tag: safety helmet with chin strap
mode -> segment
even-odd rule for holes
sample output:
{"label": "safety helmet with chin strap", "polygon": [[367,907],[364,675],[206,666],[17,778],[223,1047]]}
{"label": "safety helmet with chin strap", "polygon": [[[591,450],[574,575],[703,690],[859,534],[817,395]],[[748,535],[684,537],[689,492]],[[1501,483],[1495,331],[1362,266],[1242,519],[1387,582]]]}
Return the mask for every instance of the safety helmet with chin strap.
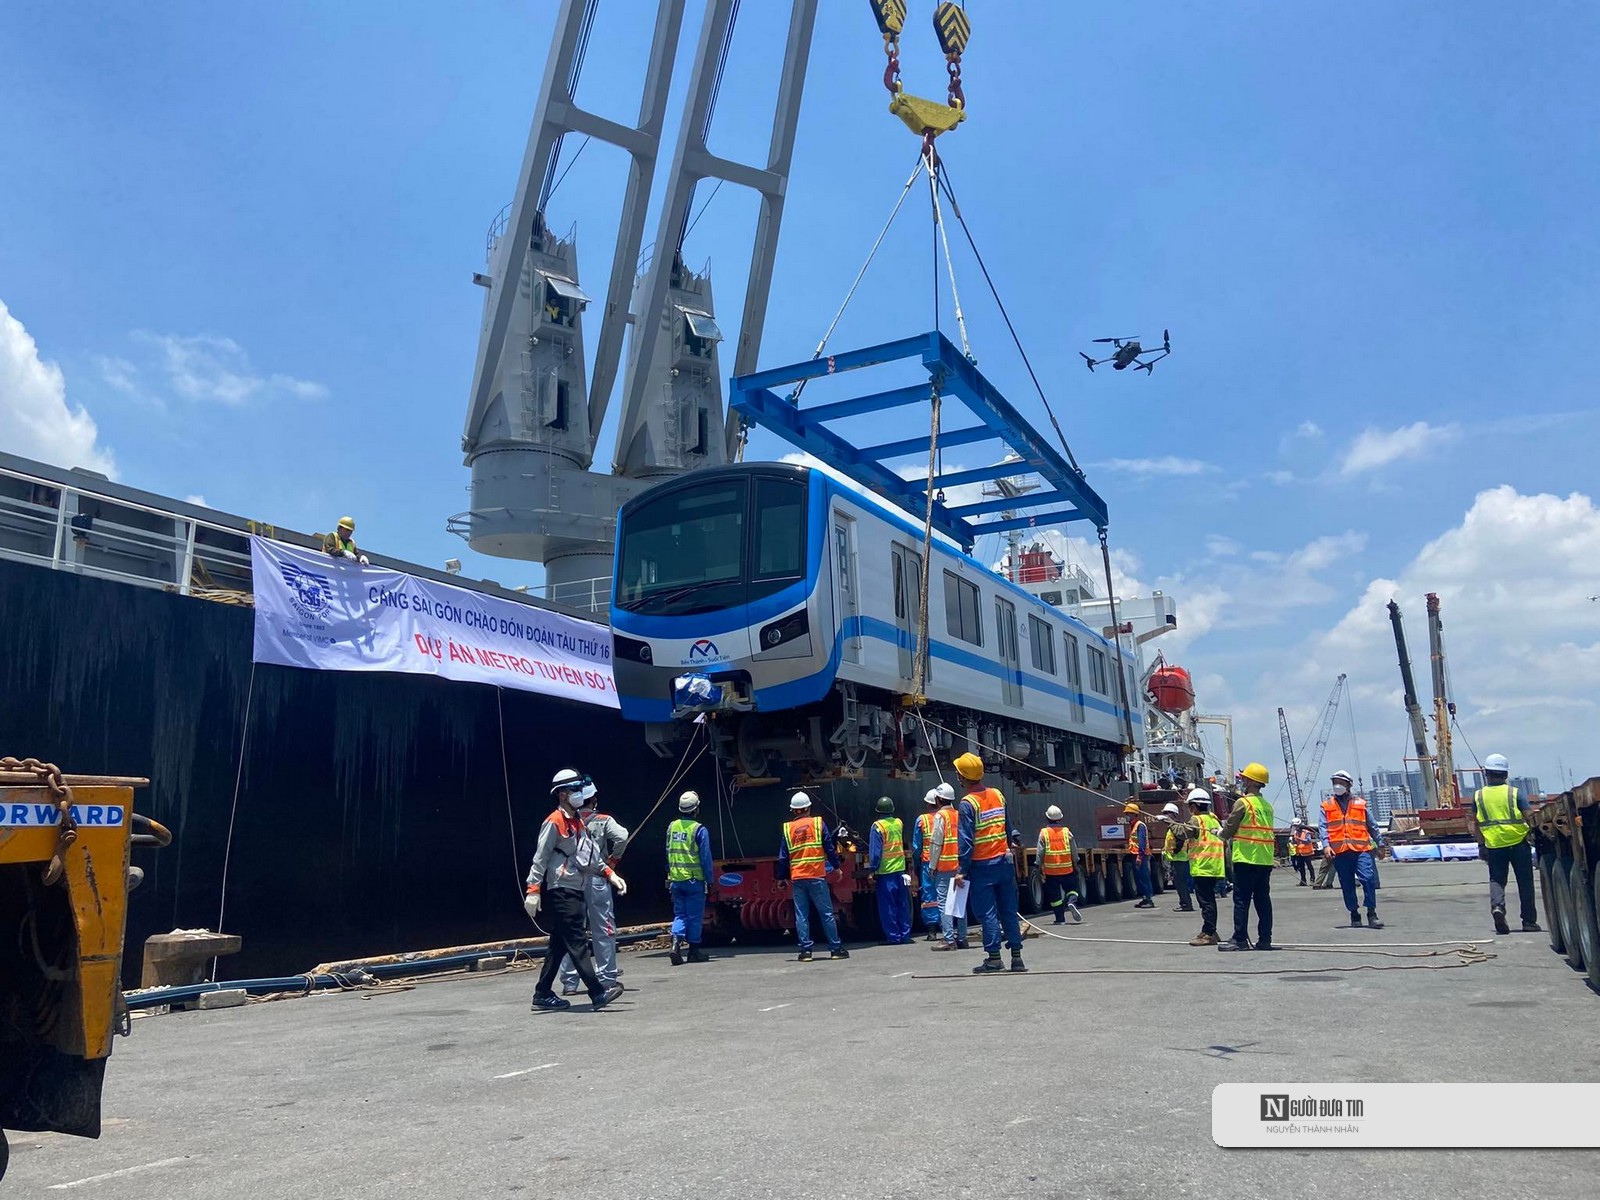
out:
{"label": "safety helmet with chin strap", "polygon": [[564,769],[557,772],[552,780],[551,793],[559,798],[564,793],[568,794],[569,801],[575,807],[581,807],[596,796],[598,789],[590,777],[581,774],[572,769]]}

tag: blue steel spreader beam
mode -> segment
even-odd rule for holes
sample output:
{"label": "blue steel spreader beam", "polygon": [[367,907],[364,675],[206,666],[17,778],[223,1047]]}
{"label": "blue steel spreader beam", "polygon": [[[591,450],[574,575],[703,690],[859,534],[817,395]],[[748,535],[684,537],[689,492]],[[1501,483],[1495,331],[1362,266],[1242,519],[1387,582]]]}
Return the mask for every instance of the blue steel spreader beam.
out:
{"label": "blue steel spreader beam", "polygon": [[[979,535],[1087,519],[1099,530],[1107,526],[1107,506],[1075,467],[1047,443],[965,356],[937,330],[922,335],[736,377],[731,382],[731,407],[745,419],[770,430],[848,478],[922,516],[926,503],[926,482],[906,479],[886,463],[896,458],[927,453],[929,438],[925,436],[859,447],[828,427],[827,423],[927,403],[935,387],[943,400],[959,400],[979,424],[939,429],[941,449],[998,441],[1019,459],[934,476],[934,489],[1036,473],[1046,485],[1033,493],[953,506],[935,500],[932,526],[970,551]],[[797,402],[798,384],[858,369],[920,358],[930,382],[802,409]],[[1016,516],[979,520],[1002,511]],[[773,389],[794,387],[787,397]]]}

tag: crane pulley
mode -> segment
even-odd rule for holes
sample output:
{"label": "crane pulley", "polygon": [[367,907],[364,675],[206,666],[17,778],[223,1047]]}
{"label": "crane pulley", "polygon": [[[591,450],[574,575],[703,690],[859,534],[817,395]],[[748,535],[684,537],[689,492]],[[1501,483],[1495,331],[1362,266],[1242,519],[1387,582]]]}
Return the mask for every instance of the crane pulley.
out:
{"label": "crane pulley", "polygon": [[965,98],[961,76],[961,57],[970,38],[971,28],[970,19],[961,4],[946,0],[935,6],[933,25],[941,50],[945,54],[948,79],[947,100],[944,104],[905,92],[901,79],[899,40],[904,30],[907,13],[906,0],[868,0],[883,39],[887,62],[883,77],[884,85],[891,95],[890,112],[923,138],[924,153],[932,157],[934,138],[952,130],[966,119]]}

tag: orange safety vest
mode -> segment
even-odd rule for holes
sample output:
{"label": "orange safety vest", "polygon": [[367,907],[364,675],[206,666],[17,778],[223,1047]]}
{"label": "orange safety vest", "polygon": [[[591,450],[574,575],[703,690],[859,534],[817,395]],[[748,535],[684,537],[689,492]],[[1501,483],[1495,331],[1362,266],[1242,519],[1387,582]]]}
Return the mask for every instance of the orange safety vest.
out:
{"label": "orange safety vest", "polygon": [[1146,843],[1148,848],[1148,831],[1144,821],[1137,819],[1129,827],[1125,853],[1139,856],[1139,848],[1137,835],[1140,828],[1146,828]]}
{"label": "orange safety vest", "polygon": [[1045,848],[1041,868],[1042,873],[1047,876],[1061,876],[1075,872],[1071,842],[1070,830],[1063,826],[1047,826],[1041,832]]}
{"label": "orange safety vest", "polygon": [[1305,857],[1313,856],[1315,852],[1315,837],[1309,829],[1302,828],[1293,835],[1293,852],[1296,856]]}
{"label": "orange safety vest", "polygon": [[1328,829],[1328,844],[1335,854],[1368,851],[1373,849],[1366,818],[1366,803],[1363,797],[1351,796],[1348,801],[1348,809],[1342,812],[1336,799],[1331,796],[1323,801],[1322,810]]}
{"label": "orange safety vest", "polygon": [[935,872],[951,873],[959,871],[959,816],[955,805],[941,807],[937,815],[942,818],[943,838],[940,849],[940,856],[935,866]]}
{"label": "orange safety vest", "polygon": [[920,836],[920,863],[927,864],[931,859],[931,842],[936,812],[924,812],[918,816],[917,823]]}
{"label": "orange safety vest", "polygon": [[987,862],[1003,857],[1007,847],[1005,800],[1002,794],[995,788],[982,788],[970,792],[965,798],[976,810],[974,841],[972,857],[975,862]]}
{"label": "orange safety vest", "polygon": [[792,880],[823,879],[826,874],[826,857],[823,845],[823,824],[821,818],[813,816],[793,820],[785,824],[785,836],[790,858],[790,876]]}

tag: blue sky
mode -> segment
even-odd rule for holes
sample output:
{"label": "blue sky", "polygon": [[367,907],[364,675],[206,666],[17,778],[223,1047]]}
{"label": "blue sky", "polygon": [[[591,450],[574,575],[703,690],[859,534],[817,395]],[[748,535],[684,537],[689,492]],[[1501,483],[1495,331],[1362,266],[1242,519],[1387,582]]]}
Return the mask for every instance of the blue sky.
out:
{"label": "blue sky", "polygon": [[[1558,757],[1581,778],[1596,711],[1572,667],[1600,663],[1599,520],[1588,500],[1600,373],[1589,353],[1600,269],[1596,82],[1600,10],[1584,4],[1088,6],[975,2],[964,75],[971,119],[942,145],[958,195],[1079,458],[1111,506],[1111,537],[1128,578],[1178,595],[1184,628],[1173,650],[1202,678],[1202,704],[1240,718],[1240,754],[1277,766],[1275,706],[1305,728],[1340,670],[1354,683],[1362,767],[1396,763],[1405,741],[1382,599],[1398,593],[1423,647],[1421,592],[1441,591],[1463,724],[1480,754],[1491,744],[1553,781]],[[554,3],[246,6],[23,3],[0,10],[0,354],[0,443],[56,460],[109,462],[126,482],[307,530],[354,512],[366,544],[435,566],[449,556],[507,584],[537,580],[530,567],[472,556],[443,526],[467,501],[458,444],[476,346],[484,231],[513,188],[553,21]],[[762,356],[767,365],[808,356],[911,168],[916,141],[884,111],[881,44],[861,4],[823,0]],[[916,332],[930,324],[927,210],[910,204],[836,336],[840,347]],[[746,3],[711,142],[721,154],[755,156],[765,148],[785,7]],[[585,280],[602,292],[623,173],[621,153],[592,144],[550,205],[552,226],[578,225]],[[653,5],[604,3],[578,99],[607,116],[631,118]],[[712,261],[725,328],[739,311],[754,199],[724,187],[689,239],[687,258]],[[1044,421],[973,264],[958,253],[963,302],[981,365],[1028,415]],[[1076,352],[1104,334],[1158,334],[1171,328],[1175,352],[1151,378],[1084,372]],[[920,3],[901,52],[909,90],[942,93],[942,68]],[[701,6],[692,2],[682,52],[691,53]],[[758,435],[752,458],[785,450]]]}

